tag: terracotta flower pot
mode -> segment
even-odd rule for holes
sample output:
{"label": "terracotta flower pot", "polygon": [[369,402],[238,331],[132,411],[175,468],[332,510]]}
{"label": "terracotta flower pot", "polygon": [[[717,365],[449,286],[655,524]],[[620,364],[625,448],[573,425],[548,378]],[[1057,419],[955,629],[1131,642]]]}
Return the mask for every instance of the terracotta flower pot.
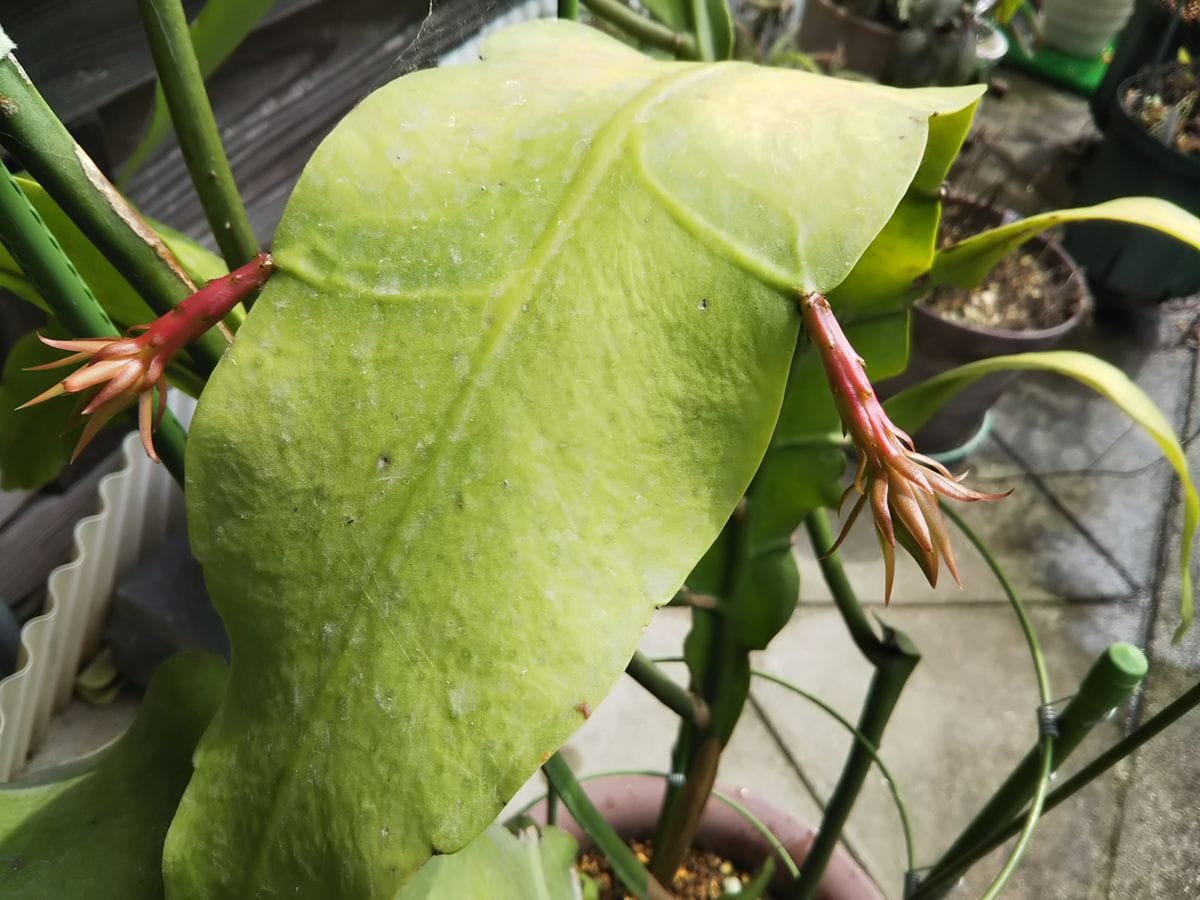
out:
{"label": "terracotta flower pot", "polygon": [[[648,838],[654,832],[665,789],[665,781],[657,776],[623,775],[586,780],[583,785],[591,800],[620,835],[628,840]],[[704,809],[694,844],[697,848],[719,853],[745,871],[758,871],[773,849],[764,836],[736,811],[713,796]],[[746,790],[718,786],[718,790],[748,809],[767,827],[798,865],[805,859],[816,833],[814,827],[772,806]],[[872,880],[843,847],[838,846],[831,858],[818,891],[818,900],[883,900],[883,895]],[[590,848],[591,842],[566,810],[561,808],[557,825],[580,839],[582,849]],[[774,885],[780,887],[787,882],[787,870],[777,856]],[[529,814],[536,821],[545,822],[545,805],[543,801],[531,809]]]}
{"label": "terracotta flower pot", "polygon": [[[1066,319],[1054,327],[1026,330],[1014,330],[969,324],[915,305],[912,312],[910,360],[905,372],[878,385],[881,396],[889,396],[952,368],[989,357],[1052,349],[1063,344],[1086,320],[1094,304],[1078,266],[1055,239],[1044,235],[1033,238],[1025,244],[1046,266],[1059,273],[1063,289]],[[925,453],[946,453],[965,446],[983,427],[988,410],[1021,373],[1012,372],[987,375],[959,393],[912,437]],[[981,229],[999,225],[1006,219],[1004,211],[953,197],[946,204],[970,207]]]}

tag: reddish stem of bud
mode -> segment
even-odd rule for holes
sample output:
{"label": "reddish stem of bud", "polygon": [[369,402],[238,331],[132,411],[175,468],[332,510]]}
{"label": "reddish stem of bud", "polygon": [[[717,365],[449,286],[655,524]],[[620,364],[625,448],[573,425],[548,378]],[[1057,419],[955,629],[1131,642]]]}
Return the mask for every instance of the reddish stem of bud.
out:
{"label": "reddish stem of bud", "polygon": [[274,261],[269,253],[261,253],[252,260],[227,275],[214,280],[151,324],[143,337],[145,345],[168,358],[187,344],[195,340],[219,322],[240,302],[250,297],[264,286],[274,272]]}
{"label": "reddish stem of bud", "polygon": [[[43,343],[73,355],[36,369],[56,368],[89,359],[88,364],[22,406],[30,406],[66,393],[75,393],[101,387],[81,411],[88,419],[74,455],[78,455],[103,425],[134,402],[139,404],[139,428],[145,449],[152,460],[159,461],[151,437],[166,408],[167,383],[164,371],[174,354],[222,320],[235,305],[263,287],[275,269],[270,254],[263,253],[235,271],[213,281],[153,323],[142,327],[142,333],[136,337],[105,339],[90,338],[63,340],[40,337]],[[152,392],[156,387],[159,392],[158,410],[153,409]]]}

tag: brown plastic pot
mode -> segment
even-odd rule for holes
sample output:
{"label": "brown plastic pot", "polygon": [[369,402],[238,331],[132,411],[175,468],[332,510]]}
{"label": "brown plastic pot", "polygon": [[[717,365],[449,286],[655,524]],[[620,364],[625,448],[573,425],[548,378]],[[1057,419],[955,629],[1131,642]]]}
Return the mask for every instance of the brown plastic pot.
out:
{"label": "brown plastic pot", "polygon": [[805,6],[798,40],[800,48],[807,53],[830,53],[840,49],[845,68],[879,81],[886,81],[892,72],[900,43],[900,31],[882,23],[856,15],[831,0],[808,0]]}
{"label": "brown plastic pot", "polygon": [[[625,840],[647,839],[654,833],[665,790],[665,781],[660,777],[644,775],[620,775],[588,780],[582,783],[591,801]],[[745,871],[758,872],[767,857],[775,852],[765,837],[741,815],[716,797],[711,797],[704,809],[694,843],[695,848],[717,852]],[[733,799],[753,813],[780,842],[798,865],[806,857],[816,834],[814,827],[772,806],[745,789],[718,787],[719,792]],[[843,847],[838,845],[828,864],[817,895],[818,900],[884,900],[879,888]],[[557,825],[580,840],[582,850],[593,845],[566,809],[561,809]],[[787,870],[778,856],[773,887],[781,888],[788,882]],[[536,821],[545,823],[545,801],[531,808],[529,815]]]}
{"label": "brown plastic pot", "polygon": [[[1081,270],[1056,239],[1042,234],[1022,245],[1060,274],[1069,316],[1056,327],[1032,330],[1007,330],[966,324],[917,306],[912,311],[909,367],[900,375],[877,386],[883,398],[957,366],[996,356],[1054,349],[1068,340],[1085,322],[1094,304]],[[925,453],[945,454],[965,446],[983,428],[987,412],[1021,373],[1017,372],[988,374],[960,392],[912,437]],[[947,205],[970,206],[983,229],[1004,223],[1007,212],[962,199],[948,199]]]}

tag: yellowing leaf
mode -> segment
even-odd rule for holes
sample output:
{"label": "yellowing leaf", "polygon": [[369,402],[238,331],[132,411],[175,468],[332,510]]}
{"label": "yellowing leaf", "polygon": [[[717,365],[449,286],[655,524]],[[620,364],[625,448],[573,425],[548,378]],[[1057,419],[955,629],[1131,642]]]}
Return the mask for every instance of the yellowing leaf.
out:
{"label": "yellowing leaf", "polygon": [[1108,363],[1091,355],[1069,351],[1049,351],[995,357],[971,363],[940,374],[892,397],[885,405],[893,420],[904,430],[916,431],[952,396],[979,378],[993,372],[1016,370],[1050,371],[1075,379],[1106,397],[1125,413],[1155,441],[1179,477],[1183,491],[1184,520],[1180,558],[1181,592],[1181,622],[1174,637],[1178,641],[1192,624],[1195,613],[1190,564],[1197,527],[1200,522],[1200,497],[1188,469],[1186,456],[1172,427],[1155,404],[1125,373]]}
{"label": "yellowing leaf", "polygon": [[188,497],[192,542],[235,649],[230,691],[197,753],[197,771],[168,839],[165,864],[173,898],[387,898],[430,854],[464,847],[602,699],[625,666],[654,607],[672,597],[742,497],[774,430],[799,330],[795,293],[838,285],[888,221],[925,162],[932,118],[971,106],[977,89],[908,92],[747,65],[657,62],[581,25],[540,21],[497,34],[485,47],[482,64],[410,74],[368,97],[318,149],[290,201],[273,246],[278,268],[203,395],[188,441]]}

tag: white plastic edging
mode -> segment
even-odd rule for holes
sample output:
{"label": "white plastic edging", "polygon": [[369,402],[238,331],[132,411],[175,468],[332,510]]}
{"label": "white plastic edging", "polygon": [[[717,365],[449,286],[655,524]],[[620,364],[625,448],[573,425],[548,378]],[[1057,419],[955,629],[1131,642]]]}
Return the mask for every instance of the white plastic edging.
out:
{"label": "white plastic edging", "polygon": [[[26,623],[21,634],[21,657],[17,671],[0,682],[0,781],[11,780],[43,737],[53,715],[69,701],[79,668],[98,651],[115,584],[142,558],[158,546],[174,524],[183,522],[183,495],[164,467],[148,460],[137,434],[132,432],[121,445],[125,461],[121,469],[104,477],[98,485],[99,512],[79,521],[74,528],[75,558],[49,575],[45,612]],[[182,419],[189,419],[195,402],[175,392],[170,405]]]}

